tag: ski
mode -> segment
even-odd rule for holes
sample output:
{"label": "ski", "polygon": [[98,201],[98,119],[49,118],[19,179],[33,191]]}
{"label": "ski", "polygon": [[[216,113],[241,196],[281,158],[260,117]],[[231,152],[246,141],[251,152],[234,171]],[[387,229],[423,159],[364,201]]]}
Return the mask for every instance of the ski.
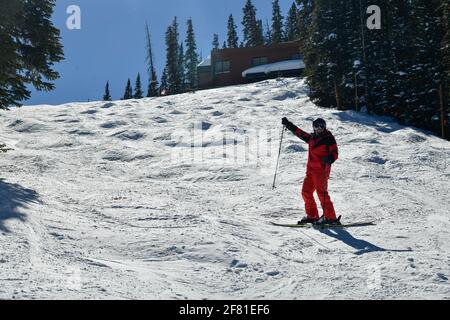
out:
{"label": "ski", "polygon": [[330,225],[324,224],[324,225],[302,224],[287,224],[271,222],[270,223],[275,226],[285,227],[296,228],[307,228],[322,229],[343,228],[359,227],[368,226],[372,226],[376,225],[374,221],[370,221],[366,222],[360,222],[344,224],[336,225]]}

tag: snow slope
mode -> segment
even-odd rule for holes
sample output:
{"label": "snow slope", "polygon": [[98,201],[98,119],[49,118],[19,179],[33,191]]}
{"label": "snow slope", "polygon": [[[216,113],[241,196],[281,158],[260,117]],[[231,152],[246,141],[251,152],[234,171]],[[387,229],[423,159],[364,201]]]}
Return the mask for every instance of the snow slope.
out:
{"label": "snow slope", "polygon": [[[363,114],[318,108],[307,99],[305,84],[297,79],[278,80],[152,99],[27,107],[0,113],[0,141],[15,149],[0,156],[0,298],[144,299],[363,299],[450,298],[449,167],[450,144],[425,132],[401,126],[387,119]],[[273,174],[278,150],[282,115],[308,131],[313,119],[320,116],[326,119],[339,144],[341,158],[334,164],[330,184],[330,193],[338,213],[343,215],[343,221],[377,220],[377,226],[342,230],[286,229],[270,225],[269,221],[296,222],[304,213],[299,189],[305,172],[307,145],[289,133],[285,134],[276,189],[272,190]]]}

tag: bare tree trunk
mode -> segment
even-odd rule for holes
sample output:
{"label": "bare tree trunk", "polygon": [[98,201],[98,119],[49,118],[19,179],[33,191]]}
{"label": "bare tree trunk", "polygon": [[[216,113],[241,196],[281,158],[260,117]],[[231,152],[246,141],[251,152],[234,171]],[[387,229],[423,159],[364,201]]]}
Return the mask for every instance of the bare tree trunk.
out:
{"label": "bare tree trunk", "polygon": [[336,81],[334,81],[335,91],[336,103],[338,111],[339,110],[341,110],[341,105],[340,90],[338,86]]}

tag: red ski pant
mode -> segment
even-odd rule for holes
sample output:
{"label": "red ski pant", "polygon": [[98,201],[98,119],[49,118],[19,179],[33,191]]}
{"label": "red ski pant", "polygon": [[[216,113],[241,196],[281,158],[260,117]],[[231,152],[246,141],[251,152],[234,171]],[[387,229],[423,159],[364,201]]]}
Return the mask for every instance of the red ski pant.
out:
{"label": "red ski pant", "polygon": [[327,169],[319,170],[308,170],[302,187],[302,196],[304,200],[305,205],[305,209],[306,215],[310,218],[315,219],[319,219],[319,214],[317,206],[313,194],[316,190],[322,207],[324,209],[324,215],[326,220],[332,219],[336,219],[336,216],[333,204],[329,196],[328,191],[328,181],[330,173],[330,168],[328,167]]}

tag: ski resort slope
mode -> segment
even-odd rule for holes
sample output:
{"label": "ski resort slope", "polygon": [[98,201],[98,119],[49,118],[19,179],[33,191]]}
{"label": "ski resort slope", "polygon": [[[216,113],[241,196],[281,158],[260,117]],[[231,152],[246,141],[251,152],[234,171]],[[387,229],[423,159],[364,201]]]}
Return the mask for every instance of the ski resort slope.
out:
{"label": "ski resort slope", "polygon": [[[450,196],[450,143],[417,129],[401,126],[388,119],[360,113],[319,108],[308,100],[306,84],[300,79],[277,80],[152,99],[25,107],[0,114],[0,141],[15,150],[0,155],[0,299],[358,299],[450,299]],[[281,119],[284,115],[304,130],[310,131],[312,119],[323,117],[339,144],[340,158],[333,166],[329,187],[330,195],[343,222],[376,221],[375,226],[335,230],[293,229],[274,226],[269,222],[294,223],[305,215],[300,190],[306,168],[308,146],[289,132],[285,132],[275,190],[272,186],[281,133]]]}

